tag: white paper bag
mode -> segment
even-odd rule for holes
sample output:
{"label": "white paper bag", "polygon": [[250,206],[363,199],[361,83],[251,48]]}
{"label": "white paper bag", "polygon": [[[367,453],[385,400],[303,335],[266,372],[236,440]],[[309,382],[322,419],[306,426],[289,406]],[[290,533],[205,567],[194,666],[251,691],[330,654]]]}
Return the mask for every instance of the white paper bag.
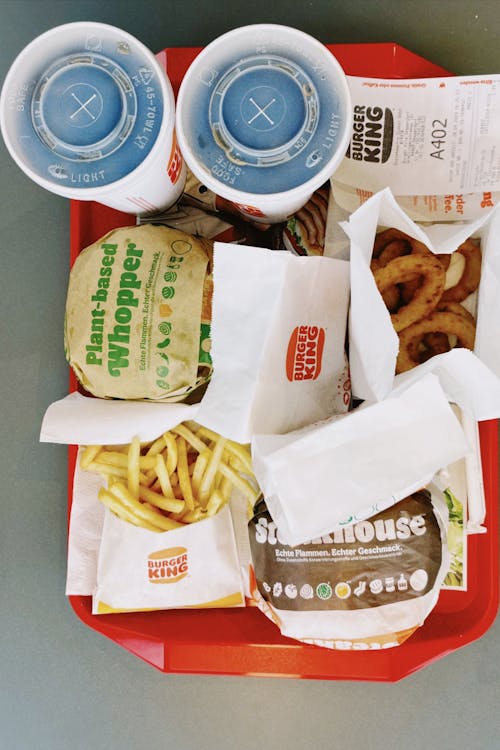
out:
{"label": "white paper bag", "polygon": [[349,297],[347,262],[319,257],[299,257],[287,252],[280,253],[258,248],[230,246],[216,243],[214,257],[214,295],[212,333],[212,354],[214,373],[200,407],[199,421],[226,436],[243,443],[248,442],[255,432],[284,433],[312,422],[347,410],[350,392],[344,349]]}
{"label": "white paper bag", "polygon": [[[487,217],[465,224],[439,224],[423,227],[412,222],[397,204],[390,191],[386,189],[375,195],[360,207],[342,227],[350,238],[351,300],[349,323],[349,356],[354,397],[374,401],[385,398],[399,382],[412,383],[426,373],[433,372],[437,375],[449,398],[479,421],[500,416],[500,241],[500,211],[493,208]],[[422,242],[434,253],[451,253],[471,235],[481,240],[482,262],[481,281],[477,295],[476,338],[474,353],[464,349],[456,349],[434,357],[402,375],[394,376],[399,342],[391,323],[390,315],[378,291],[370,266],[374,240],[378,229],[394,227]]]}
{"label": "white paper bag", "polygon": [[283,436],[256,435],[251,443],[254,470],[269,510],[285,543],[295,545],[321,536],[352,520],[367,518],[428,484],[436,471],[465,456],[471,450],[462,429],[435,375],[426,375],[408,388],[395,391],[381,403],[364,405],[346,415],[328,420],[310,428]]}

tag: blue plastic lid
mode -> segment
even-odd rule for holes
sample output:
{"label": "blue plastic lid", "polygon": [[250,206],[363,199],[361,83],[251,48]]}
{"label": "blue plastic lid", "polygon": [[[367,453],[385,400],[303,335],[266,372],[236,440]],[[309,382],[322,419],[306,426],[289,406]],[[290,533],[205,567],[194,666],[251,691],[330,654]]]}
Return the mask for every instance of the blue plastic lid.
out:
{"label": "blue plastic lid", "polygon": [[142,163],[153,147],[160,131],[164,107],[162,83],[157,69],[139,47],[135,49],[127,43],[118,46],[115,40],[106,36],[87,39],[85,48],[80,40],[69,35],[63,55],[59,46],[56,58],[48,52],[35,70],[26,71],[26,80],[19,80],[19,72],[15,83],[16,89],[24,92],[24,106],[8,110],[8,130],[21,159],[38,177],[65,188],[99,188],[115,182],[126,176]]}
{"label": "blue plastic lid", "polygon": [[217,60],[212,69],[208,60],[205,69],[197,67],[179,100],[178,111],[181,120],[183,135],[189,147],[183,154],[194,172],[197,165],[214,179],[235,190],[256,194],[279,193],[301,186],[322,171],[344,135],[347,115],[344,99],[322,67],[290,47],[286,56],[265,52],[231,59]]}

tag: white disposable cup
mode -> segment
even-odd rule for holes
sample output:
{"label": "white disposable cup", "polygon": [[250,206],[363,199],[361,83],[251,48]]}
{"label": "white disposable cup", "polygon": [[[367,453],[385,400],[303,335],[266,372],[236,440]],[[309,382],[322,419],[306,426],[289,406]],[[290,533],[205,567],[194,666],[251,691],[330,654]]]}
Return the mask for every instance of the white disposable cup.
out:
{"label": "white disposable cup", "polygon": [[261,222],[278,222],[284,220],[303,206],[315,191],[331,177],[344,156],[349,142],[352,118],[350,94],[346,77],[338,61],[322,43],[301,31],[281,25],[257,24],[235,29],[214,40],[193,61],[183,79],[177,99],[176,126],[181,151],[188,166],[198,179],[216,194],[234,203],[241,212]]}
{"label": "white disposable cup", "polygon": [[184,188],[186,171],[175,136],[175,103],[171,85],[162,66],[150,50],[130,34],[110,25],[93,22],[76,22],[53,28],[32,41],[14,61],[5,79],[0,98],[0,126],[7,148],[19,167],[38,185],[58,195],[77,200],[94,200],[126,213],[145,214],[164,209],[176,202]]}

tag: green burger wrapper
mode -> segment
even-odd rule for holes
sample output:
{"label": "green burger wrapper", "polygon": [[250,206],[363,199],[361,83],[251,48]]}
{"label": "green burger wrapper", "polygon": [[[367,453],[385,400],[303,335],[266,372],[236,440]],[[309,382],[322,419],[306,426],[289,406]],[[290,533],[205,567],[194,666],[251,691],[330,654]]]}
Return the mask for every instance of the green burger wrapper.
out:
{"label": "green burger wrapper", "polygon": [[65,349],[67,358],[82,386],[96,397],[141,400],[181,401],[210,378],[212,367],[210,356],[210,325],[212,282],[211,272],[212,246],[210,242],[164,226],[143,225],[116,229],[82,251],[76,259],[70,274],[65,317]]}

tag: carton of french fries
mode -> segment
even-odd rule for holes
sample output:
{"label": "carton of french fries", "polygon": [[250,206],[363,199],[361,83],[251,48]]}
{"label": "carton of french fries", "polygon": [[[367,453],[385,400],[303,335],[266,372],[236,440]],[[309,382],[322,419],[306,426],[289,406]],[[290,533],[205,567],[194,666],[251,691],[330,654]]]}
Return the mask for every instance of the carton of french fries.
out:
{"label": "carton of french fries", "polygon": [[[85,544],[80,525],[83,512],[90,510],[94,517],[97,542],[92,559],[87,545],[87,584],[93,597],[93,612],[97,614],[123,611],[191,607],[222,607],[243,606],[244,598],[230,506],[231,501],[252,505],[259,493],[253,476],[249,449],[191,421],[173,425],[152,441],[143,442],[136,435],[127,444],[86,446],[79,449],[70,530],[70,550],[67,593],[82,593],[81,564],[76,549]],[[93,491],[90,496],[81,490],[89,483]]]}

